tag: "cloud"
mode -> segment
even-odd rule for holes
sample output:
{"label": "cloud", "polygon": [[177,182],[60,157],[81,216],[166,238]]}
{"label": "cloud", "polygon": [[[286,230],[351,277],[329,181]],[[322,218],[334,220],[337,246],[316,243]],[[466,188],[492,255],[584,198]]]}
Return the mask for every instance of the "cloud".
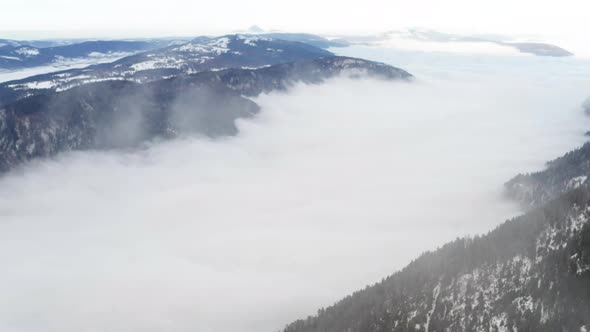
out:
{"label": "cloud", "polygon": [[84,331],[274,331],[294,319],[299,318],[401,268],[420,253],[461,235],[485,232],[519,211],[515,205],[502,199],[502,183],[516,173],[541,167],[543,162],[580,143],[584,125],[580,104],[580,88],[570,92],[571,84],[511,76],[511,82],[493,75],[469,75],[459,77],[418,79],[415,83],[389,83],[378,81],[337,79],[320,86],[297,85],[288,93],[274,93],[256,98],[263,110],[256,118],[238,121],[239,135],[222,139],[186,138],[153,145],[139,152],[88,152],[64,154],[52,160],[39,161],[0,179],[0,264],[4,268],[0,281],[0,330],[10,332],[33,331],[57,332]]}

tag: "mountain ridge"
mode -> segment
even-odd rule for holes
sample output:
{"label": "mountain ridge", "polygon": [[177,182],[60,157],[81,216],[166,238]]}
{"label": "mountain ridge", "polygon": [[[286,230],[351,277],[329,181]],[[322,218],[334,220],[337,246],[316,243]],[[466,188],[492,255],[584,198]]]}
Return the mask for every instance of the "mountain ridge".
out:
{"label": "mountain ridge", "polygon": [[171,41],[156,40],[152,41],[136,41],[118,40],[110,41],[99,40],[95,41],[85,41],[71,44],[42,47],[31,46],[27,44],[13,45],[6,45],[0,48],[0,69],[11,70],[28,68],[49,65],[62,61],[68,61],[90,57],[102,57],[118,55],[127,56],[140,52],[163,47],[175,42]]}
{"label": "mountain ridge", "polygon": [[150,140],[161,138],[170,138],[182,135],[202,135],[212,137],[236,135],[237,131],[234,121],[238,118],[251,117],[259,111],[259,106],[247,97],[270,91],[284,91],[296,82],[318,84],[327,79],[339,76],[356,77],[370,76],[387,80],[407,80],[411,78],[410,74],[398,68],[366,60],[343,57],[327,57],[276,65],[257,69],[232,68],[218,71],[208,71],[144,83],[122,80],[114,80],[85,84],[64,91],[31,96],[0,107],[0,172],[5,172],[30,160],[52,156],[63,151],[101,149],[134,148]]}
{"label": "mountain ridge", "polygon": [[142,83],[177,76],[197,73],[202,71],[244,67],[254,68],[282,63],[299,61],[329,56],[334,56],[331,52],[303,43],[269,38],[240,35],[228,35],[219,37],[198,37],[187,43],[179,45],[173,45],[162,48],[141,53],[123,58],[114,62],[95,65],[79,69],[72,69],[34,76],[19,80],[0,83],[0,105],[9,103],[28,96],[66,90],[79,85],[96,82],[111,80],[126,80]]}

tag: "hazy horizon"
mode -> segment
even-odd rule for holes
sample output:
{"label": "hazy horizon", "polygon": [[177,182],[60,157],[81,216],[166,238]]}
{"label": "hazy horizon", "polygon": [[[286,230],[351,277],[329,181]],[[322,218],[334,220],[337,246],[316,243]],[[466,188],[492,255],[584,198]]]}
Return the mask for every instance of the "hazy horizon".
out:
{"label": "hazy horizon", "polygon": [[[554,1],[541,1],[525,0],[517,2],[507,0],[483,1],[453,0],[442,2],[434,0],[411,1],[405,0],[366,0],[362,6],[306,0],[288,5],[269,0],[257,0],[246,3],[238,1],[203,3],[185,0],[171,0],[164,4],[158,1],[128,1],[122,2],[113,0],[95,1],[58,0],[50,2],[38,0],[30,0],[25,2],[10,2],[3,5],[3,10],[0,14],[0,31],[7,30],[94,30],[99,31],[107,27],[111,30],[126,30],[131,26],[138,30],[166,31],[223,30],[242,29],[254,24],[269,29],[312,31],[377,31],[406,26],[429,26],[437,29],[468,30],[473,32],[522,33],[580,33],[590,26],[586,19],[588,4],[581,0],[563,0],[557,7]],[[95,15],[84,15],[91,12]]]}

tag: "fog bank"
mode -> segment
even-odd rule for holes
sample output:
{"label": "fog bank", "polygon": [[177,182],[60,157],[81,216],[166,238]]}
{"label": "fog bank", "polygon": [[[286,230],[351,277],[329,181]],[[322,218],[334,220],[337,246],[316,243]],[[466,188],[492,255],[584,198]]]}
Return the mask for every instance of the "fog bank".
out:
{"label": "fog bank", "polygon": [[297,86],[286,94],[275,93],[256,98],[263,110],[257,118],[239,121],[239,136],[216,140],[189,138],[154,145],[138,153],[74,153],[35,163],[0,180],[0,263],[4,268],[0,281],[0,330],[60,332],[89,331],[276,331],[293,319],[300,318],[396,271],[420,253],[463,235],[485,232],[519,211],[515,205],[502,199],[502,183],[517,173],[541,168],[544,162],[581,143],[587,124],[580,106],[585,94],[578,78],[565,74],[542,79],[510,72],[501,75],[469,72],[449,77],[426,76],[408,84],[337,79],[320,86]]}

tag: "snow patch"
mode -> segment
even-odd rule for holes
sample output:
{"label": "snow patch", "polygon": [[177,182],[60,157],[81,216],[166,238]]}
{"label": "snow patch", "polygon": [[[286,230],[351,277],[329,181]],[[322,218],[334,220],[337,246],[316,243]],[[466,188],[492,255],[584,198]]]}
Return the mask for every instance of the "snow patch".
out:
{"label": "snow patch", "polygon": [[272,39],[271,38],[252,36],[238,35],[237,39],[240,40],[242,40],[244,44],[254,47],[257,46],[257,42],[262,41],[269,41]]}
{"label": "snow patch", "polygon": [[427,315],[427,319],[425,325],[425,332],[429,332],[429,328],[431,317],[435,310],[436,309],[436,305],[440,291],[440,286],[441,286],[440,282],[439,282],[433,291],[433,299],[431,309],[428,313]]}
{"label": "snow patch", "polygon": [[32,82],[24,83],[20,84],[16,84],[8,85],[8,87],[13,88],[16,90],[25,89],[50,89],[54,87],[55,83],[51,81],[34,81]]}
{"label": "snow patch", "polygon": [[577,176],[579,177],[575,177],[569,180],[566,186],[567,189],[565,190],[571,190],[575,189],[579,187],[585,183],[587,179],[587,176]]}
{"label": "snow patch", "polygon": [[11,60],[15,60],[22,61],[21,59],[17,57],[7,56],[0,56],[0,58],[3,58]]}
{"label": "snow patch", "polygon": [[39,50],[35,48],[27,47],[22,47],[15,50],[16,53],[27,56],[35,56],[40,54]]}

